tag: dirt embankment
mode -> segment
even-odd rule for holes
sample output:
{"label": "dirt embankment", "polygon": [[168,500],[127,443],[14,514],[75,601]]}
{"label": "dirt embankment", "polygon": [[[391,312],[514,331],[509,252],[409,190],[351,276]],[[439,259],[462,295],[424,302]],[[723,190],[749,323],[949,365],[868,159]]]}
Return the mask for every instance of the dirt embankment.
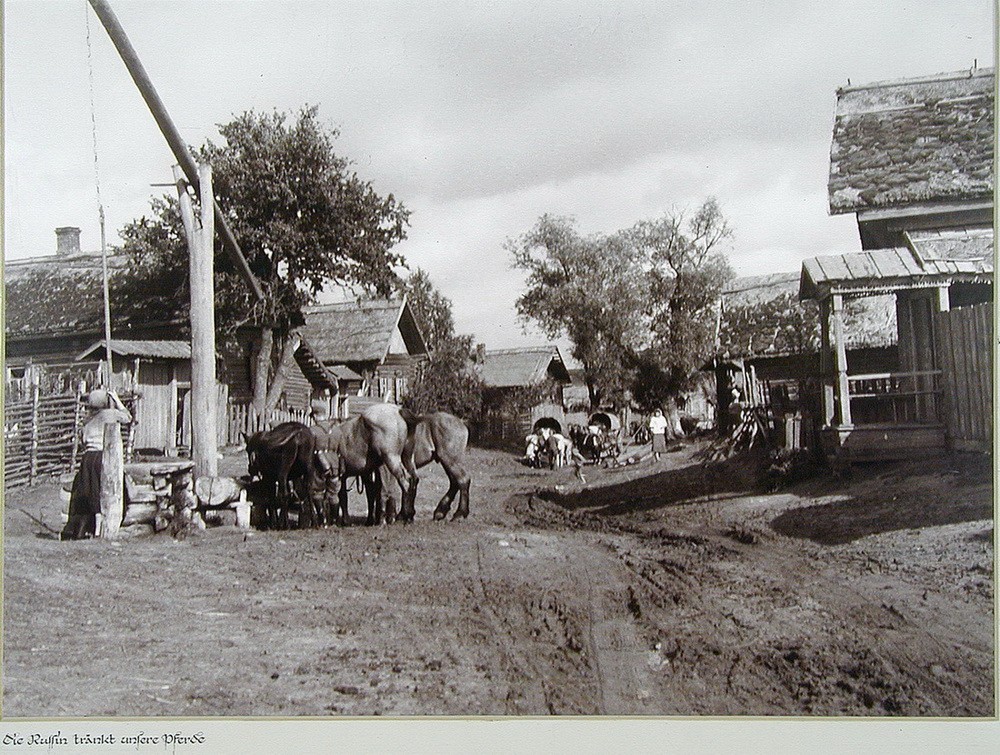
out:
{"label": "dirt embankment", "polygon": [[415,525],[245,534],[224,526],[177,543],[164,536],[115,542],[59,543],[18,508],[57,526],[59,505],[53,485],[8,493],[5,512],[4,716],[46,716],[664,714],[992,715],[994,661],[992,491],[989,460],[961,457],[936,463],[858,471],[848,483],[818,478],[772,494],[757,493],[753,473],[738,461],[703,467],[688,447],[658,464],[588,472],[589,489],[580,489],[569,470],[532,471],[500,452],[473,450],[472,518],[464,522],[432,522],[431,511],[448,484],[438,468],[423,472]]}

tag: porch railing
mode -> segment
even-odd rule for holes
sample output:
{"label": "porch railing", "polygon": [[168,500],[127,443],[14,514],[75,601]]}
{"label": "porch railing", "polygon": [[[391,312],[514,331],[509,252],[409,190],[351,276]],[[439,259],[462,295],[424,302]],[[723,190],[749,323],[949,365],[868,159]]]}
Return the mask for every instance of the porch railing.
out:
{"label": "porch railing", "polygon": [[932,424],[941,422],[941,370],[901,372],[855,375],[847,376],[852,420],[855,425],[886,424]]}

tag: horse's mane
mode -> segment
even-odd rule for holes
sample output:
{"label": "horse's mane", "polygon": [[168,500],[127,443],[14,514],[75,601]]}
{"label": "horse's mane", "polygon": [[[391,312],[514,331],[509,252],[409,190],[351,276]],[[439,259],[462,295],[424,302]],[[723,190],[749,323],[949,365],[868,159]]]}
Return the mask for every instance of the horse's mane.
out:
{"label": "horse's mane", "polygon": [[274,450],[288,443],[298,435],[303,432],[310,433],[309,429],[301,423],[295,422],[287,422],[279,425],[269,431],[257,433],[252,437],[261,449]]}

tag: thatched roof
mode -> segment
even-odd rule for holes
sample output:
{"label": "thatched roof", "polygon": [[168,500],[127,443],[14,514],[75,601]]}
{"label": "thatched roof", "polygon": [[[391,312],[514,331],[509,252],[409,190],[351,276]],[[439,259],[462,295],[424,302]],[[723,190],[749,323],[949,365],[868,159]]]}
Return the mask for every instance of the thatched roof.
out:
{"label": "thatched roof", "polygon": [[[722,295],[719,341],[719,356],[724,359],[774,357],[818,352],[820,345],[819,309],[816,302],[799,300],[799,273],[778,273],[768,275],[737,278],[727,286]],[[847,301],[845,327],[848,349],[890,346],[896,342],[895,308],[891,296],[875,296]]]}
{"label": "thatched roof", "polygon": [[[4,266],[5,298],[5,331],[8,337],[25,337],[85,332],[102,332],[104,319],[103,300],[102,265],[100,254],[81,254],[70,257],[52,256],[7,262]],[[126,263],[124,256],[109,256],[109,271],[112,276]]]}
{"label": "thatched roof", "polygon": [[994,69],[987,68],[915,79],[879,82],[839,89],[832,145],[829,184],[830,211],[835,214],[899,206],[917,202],[993,199],[994,122]]}
{"label": "thatched roof", "polygon": [[525,348],[485,351],[483,362],[478,367],[480,377],[488,387],[503,388],[538,385],[550,377],[560,383],[569,384],[571,380],[558,348],[554,344]]}
{"label": "thatched roof", "polygon": [[371,300],[312,306],[304,309],[305,324],[303,334],[310,344],[313,351],[325,365],[367,363],[381,364],[389,353],[397,329],[408,354],[414,356],[426,354],[428,349],[405,298],[401,300]]}

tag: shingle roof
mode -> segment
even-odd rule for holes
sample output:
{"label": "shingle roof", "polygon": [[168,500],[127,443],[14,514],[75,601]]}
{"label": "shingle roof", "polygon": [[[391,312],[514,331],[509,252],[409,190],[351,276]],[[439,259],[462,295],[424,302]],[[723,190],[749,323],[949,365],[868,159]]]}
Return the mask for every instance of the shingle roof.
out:
{"label": "shingle roof", "polygon": [[[984,242],[978,233],[962,242],[955,236],[927,236],[912,242],[914,246],[864,251],[847,254],[815,257],[804,261],[800,281],[800,296],[804,299],[819,298],[832,291],[846,291],[875,290],[888,291],[949,283],[956,280],[973,281],[992,281],[994,264],[992,256],[966,257],[972,250],[981,249]],[[955,257],[921,256],[949,252]],[[992,246],[992,231],[988,245]]]}
{"label": "shingle roof", "polygon": [[[70,257],[49,256],[5,263],[4,270],[5,296],[5,332],[10,336],[31,336],[95,330],[100,331],[103,327],[103,297],[101,255],[83,254]],[[109,256],[109,265],[111,276],[126,263],[123,256]]]}
{"label": "shingle roof", "polygon": [[[816,302],[799,300],[799,273],[777,273],[768,275],[737,278],[723,291],[719,339],[719,355],[724,358],[773,357],[817,352],[820,346],[819,308]],[[895,309],[889,297],[873,296],[848,302],[845,321],[848,345],[850,349],[890,346],[896,342]]]}
{"label": "shingle roof", "polygon": [[398,326],[410,355],[427,354],[427,347],[405,300],[387,300],[383,299],[312,306],[304,309],[305,323],[303,331],[316,355],[327,365],[366,362],[380,363],[388,353],[393,336]]}
{"label": "shingle roof", "polygon": [[550,374],[556,380],[568,384],[571,380],[559,351],[555,344],[536,347],[486,351],[483,362],[478,366],[480,377],[488,387],[501,388],[536,385],[543,382]]}
{"label": "shingle roof", "polygon": [[830,209],[833,214],[931,201],[992,199],[993,184],[994,130],[994,69],[988,68],[916,79],[881,82],[839,89],[832,145],[829,184]]}
{"label": "shingle roof", "polygon": [[328,367],[329,371],[335,375],[339,380],[350,381],[361,381],[364,379],[362,375],[351,369],[343,365],[332,365]]}
{"label": "shingle roof", "polygon": [[[174,359],[191,359],[190,343],[186,341],[174,340],[140,340],[118,339],[111,338],[111,345],[112,352],[121,356],[129,356]],[[77,360],[81,360],[97,351],[103,356],[104,352],[104,343],[103,338],[86,349],[77,356]]]}
{"label": "shingle roof", "polygon": [[763,275],[738,277],[730,281],[723,290],[723,301],[725,306],[748,306],[767,302],[783,294],[794,290],[798,280],[798,273],[775,273]]}

